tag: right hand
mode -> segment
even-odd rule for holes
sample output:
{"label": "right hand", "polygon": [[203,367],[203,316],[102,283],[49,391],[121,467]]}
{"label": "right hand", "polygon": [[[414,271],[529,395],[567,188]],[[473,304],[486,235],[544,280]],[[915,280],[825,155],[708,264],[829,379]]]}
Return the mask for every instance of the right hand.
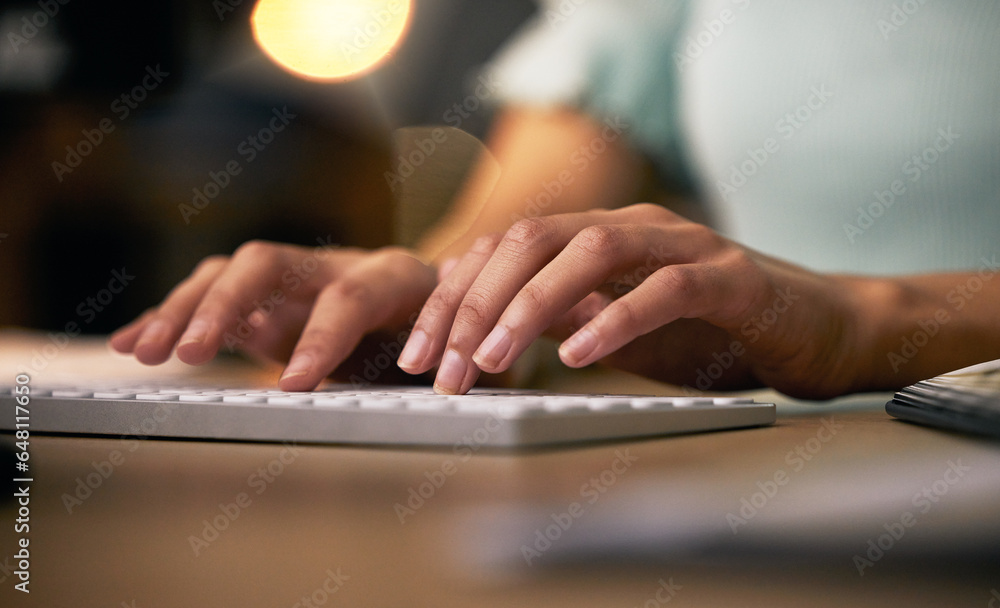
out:
{"label": "right hand", "polygon": [[239,247],[232,256],[212,256],[202,261],[187,279],[174,288],[162,303],[111,335],[110,344],[118,352],[134,354],[139,361],[152,366],[166,361],[176,345],[178,359],[190,364],[202,364],[212,359],[221,348],[241,350],[251,355],[288,363],[279,382],[280,389],[292,391],[310,390],[342,364],[370,333],[383,331],[394,337],[406,330],[437,283],[437,271],[402,248],[386,248],[373,251],[354,249],[309,248],[253,240]]}

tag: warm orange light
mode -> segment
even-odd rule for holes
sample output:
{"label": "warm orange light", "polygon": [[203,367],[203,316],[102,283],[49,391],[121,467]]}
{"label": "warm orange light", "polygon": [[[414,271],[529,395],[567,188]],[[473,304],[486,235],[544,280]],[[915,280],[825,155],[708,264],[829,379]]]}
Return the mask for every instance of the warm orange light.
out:
{"label": "warm orange light", "polygon": [[259,0],[251,19],[255,38],[265,53],[284,68],[302,77],[319,80],[343,79],[360,75],[372,69],[388,56],[400,40],[407,26],[412,0]]}

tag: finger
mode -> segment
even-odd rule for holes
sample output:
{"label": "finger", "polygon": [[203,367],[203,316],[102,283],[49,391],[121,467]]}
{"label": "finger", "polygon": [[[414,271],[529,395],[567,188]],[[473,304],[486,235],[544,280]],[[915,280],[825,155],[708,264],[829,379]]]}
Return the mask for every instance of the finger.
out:
{"label": "finger", "polygon": [[[267,299],[274,300],[281,276],[293,266],[288,260],[285,246],[255,241],[240,245],[223,272],[219,274],[205,293],[194,311],[177,347],[177,357],[188,364],[202,364],[213,358],[223,344],[227,335],[236,335],[235,330],[240,321],[256,308],[255,302]],[[287,296],[282,293],[279,298],[283,299]]]}
{"label": "finger", "polygon": [[[566,247],[518,290],[488,335],[482,342],[472,358],[483,371],[497,372],[506,370],[520,354],[558,318],[591,294],[599,287],[642,265],[657,264],[655,260],[646,260],[650,243],[663,236],[660,229],[635,224],[615,225],[601,224],[586,227],[573,237]],[[517,288],[516,283],[500,289]]]}
{"label": "finger", "polygon": [[[643,206],[632,211],[638,217],[629,217],[623,213],[608,214],[604,222],[583,228],[555,258],[519,289],[492,329],[479,346],[473,358],[482,370],[496,373],[507,369],[528,346],[563,314],[598,288],[610,289],[618,294],[624,294],[665,265],[689,262],[715,255],[727,245],[726,241],[708,228],[669,216],[648,218],[649,209]],[[606,219],[628,219],[634,223],[609,224]],[[476,339],[482,329],[473,327],[470,331]],[[518,284],[509,282],[502,289],[518,288]],[[456,320],[454,334],[461,327],[460,320]],[[475,293],[478,283],[469,291]]]}
{"label": "finger", "polygon": [[254,358],[264,361],[287,363],[294,349],[297,339],[301,334],[315,302],[309,301],[287,300],[281,304],[280,315],[261,309],[254,310],[246,318],[246,326],[251,328],[249,335],[237,333],[234,340],[227,338],[224,342],[226,348],[231,352],[239,350]]}
{"label": "finger", "polygon": [[168,359],[173,348],[195,309],[213,282],[224,270],[228,263],[227,258],[223,256],[214,256],[205,259],[198,265],[189,277],[173,289],[158,308],[140,318],[137,327],[141,327],[141,331],[125,328],[123,338],[115,338],[127,343],[133,337],[132,351],[140,362],[149,365],[160,364]]}
{"label": "finger", "polygon": [[111,347],[118,352],[124,354],[129,354],[133,353],[135,345],[143,331],[148,324],[150,320],[155,314],[155,309],[151,309],[144,312],[136,319],[115,331],[108,337],[108,342]]}
{"label": "finger", "polygon": [[[481,237],[474,242],[467,253],[450,268],[446,276],[437,286],[424,304],[410,336],[398,360],[398,365],[408,373],[417,374],[426,372],[441,360],[446,339],[451,327],[458,305],[495,250],[502,237],[498,234],[492,234]],[[465,376],[464,370],[460,376]]]}
{"label": "finger", "polygon": [[664,267],[654,273],[634,290],[613,301],[582,328],[575,333],[560,346],[559,353],[561,360],[570,367],[584,367],[613,352],[640,336],[681,318],[702,318],[710,322],[719,318],[720,313],[728,315],[733,302],[747,301],[746,282],[734,273],[723,272],[718,267],[707,264],[683,264]]}
{"label": "finger", "polygon": [[[472,371],[480,369],[473,363],[472,356],[518,290],[561,250],[577,231],[596,220],[603,212],[590,212],[523,220],[514,225],[505,235],[471,282],[469,274],[461,274],[461,284],[447,292],[447,301],[429,301],[419,322],[426,322],[436,340],[447,334],[446,346],[440,347],[423,363],[427,368],[438,361],[437,353],[443,351],[434,389],[444,393],[464,393],[471,387],[470,379],[474,380]],[[476,265],[482,265],[483,256],[479,254]],[[460,273],[458,268],[452,274]]]}
{"label": "finger", "polygon": [[443,281],[457,265],[459,261],[459,258],[449,258],[441,262],[438,272],[438,282]]}
{"label": "finger", "polygon": [[611,297],[599,292],[592,292],[568,311],[559,317],[544,331],[544,335],[561,341],[570,337],[594,318],[612,301]]}
{"label": "finger", "polygon": [[321,291],[312,312],[279,383],[283,390],[311,390],[347,358],[366,334],[376,329],[403,324],[411,311],[416,311],[435,285],[434,271],[412,256],[393,249],[360,263]]}

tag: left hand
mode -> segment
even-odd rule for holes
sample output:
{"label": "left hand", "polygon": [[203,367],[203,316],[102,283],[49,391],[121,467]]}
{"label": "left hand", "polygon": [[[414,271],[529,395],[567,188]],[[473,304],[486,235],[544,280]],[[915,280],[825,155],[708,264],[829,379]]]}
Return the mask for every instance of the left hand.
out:
{"label": "left hand", "polygon": [[465,393],[472,387],[481,371],[502,372],[543,332],[565,339],[558,351],[563,362],[572,367],[585,366],[599,360],[664,381],[690,384],[704,391],[769,385],[790,395],[823,398],[864,388],[866,330],[862,291],[851,277],[821,275],[750,250],[656,205],[642,204],[611,211],[599,210],[521,220],[503,235],[482,236],[443,279],[425,304],[398,363],[406,372],[423,373],[439,364],[434,388],[443,393]]}

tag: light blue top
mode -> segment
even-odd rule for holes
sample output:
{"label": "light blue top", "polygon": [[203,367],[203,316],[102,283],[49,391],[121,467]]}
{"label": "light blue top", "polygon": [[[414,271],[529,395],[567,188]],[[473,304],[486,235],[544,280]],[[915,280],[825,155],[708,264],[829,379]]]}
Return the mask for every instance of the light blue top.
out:
{"label": "light blue top", "polygon": [[990,0],[553,0],[544,2],[538,17],[510,42],[491,66],[503,87],[503,101],[541,105],[571,105],[601,117],[618,116],[626,121],[633,144],[651,157],[667,179],[689,175],[727,235],[751,247],[819,270],[887,274],[981,268],[1000,252],[1000,2]]}

